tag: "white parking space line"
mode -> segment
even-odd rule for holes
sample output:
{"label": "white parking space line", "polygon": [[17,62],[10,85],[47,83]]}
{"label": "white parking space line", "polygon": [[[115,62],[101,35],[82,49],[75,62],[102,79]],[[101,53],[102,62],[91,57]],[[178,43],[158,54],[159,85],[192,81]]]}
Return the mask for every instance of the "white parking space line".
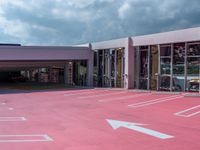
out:
{"label": "white parking space line", "polygon": [[[69,90],[69,91],[65,91],[64,94],[75,94],[75,93],[84,93],[84,92],[95,92],[95,91],[98,92],[98,91],[102,91],[102,90],[96,90],[96,89],[84,89],[84,90]],[[107,91],[105,89],[103,91]],[[108,91],[108,90],[107,90]]]}
{"label": "white parking space line", "polygon": [[127,93],[128,92],[123,92],[125,91],[121,92],[107,93],[105,95],[105,93],[93,95],[86,96],[80,97],[78,98],[94,98],[107,96],[114,95],[118,95],[123,93]]}
{"label": "white parking space line", "polygon": [[192,107],[188,109],[175,113],[176,116],[186,117],[190,117],[194,116],[198,114],[200,114],[200,105],[198,105],[193,107]]}
{"label": "white parking space line", "polygon": [[126,96],[121,97],[123,96],[109,99],[103,99],[97,101],[101,102],[107,102],[120,100],[124,100],[130,98],[134,98],[138,97],[151,95],[151,93],[147,93],[149,94],[139,94]]}
{"label": "white parking space line", "polygon": [[[88,91],[86,92],[82,92],[74,93],[70,94],[70,93],[68,94],[64,94],[64,96],[70,96],[83,95],[91,94],[100,93],[96,91]],[[106,90],[102,91],[104,92],[108,91]]]}
{"label": "white parking space line", "polygon": [[92,94],[97,92],[82,92],[84,93],[80,92],[82,93],[78,93],[68,94],[64,94],[64,96],[70,96],[81,95]]}
{"label": "white parking space line", "polygon": [[4,122],[5,120],[5,122],[10,121],[24,121],[28,120],[24,117],[0,117],[0,122]]}
{"label": "white parking space line", "polygon": [[72,90],[66,91],[62,94],[70,94],[81,93],[95,91],[91,89],[92,90]]}
{"label": "white parking space line", "polygon": [[169,101],[181,98],[184,96],[176,96],[178,95],[174,96],[175,95],[167,97],[155,99],[143,102],[141,102],[133,104],[127,105],[130,107],[141,107],[150,105],[159,103],[167,101]]}
{"label": "white parking space line", "polygon": [[3,143],[12,143],[12,142],[16,143],[23,142],[21,143],[26,142],[50,142],[54,140],[51,138],[46,134],[32,134],[30,135],[0,135],[0,142]]}

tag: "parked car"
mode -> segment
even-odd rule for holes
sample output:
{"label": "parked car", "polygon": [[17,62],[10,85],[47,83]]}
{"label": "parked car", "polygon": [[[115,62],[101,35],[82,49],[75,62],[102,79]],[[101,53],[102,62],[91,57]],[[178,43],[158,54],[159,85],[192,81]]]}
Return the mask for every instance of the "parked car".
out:
{"label": "parked car", "polygon": [[200,80],[200,79],[193,79],[189,81],[189,85],[190,83],[188,91],[189,90],[191,92],[198,92],[200,87],[199,88]]}

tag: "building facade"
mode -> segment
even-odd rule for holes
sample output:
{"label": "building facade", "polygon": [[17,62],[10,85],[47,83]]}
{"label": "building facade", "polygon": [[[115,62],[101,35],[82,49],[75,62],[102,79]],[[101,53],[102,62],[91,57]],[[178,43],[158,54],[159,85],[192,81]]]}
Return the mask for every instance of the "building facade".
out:
{"label": "building facade", "polygon": [[149,35],[130,37],[107,41],[88,44],[80,46],[63,47],[41,46],[2,45],[0,45],[0,81],[10,80],[14,81],[25,80],[29,82],[43,82],[64,83],[68,85],[88,86],[133,89],[172,91],[199,91],[200,77],[200,27]]}
{"label": "building facade", "polygon": [[0,47],[0,83],[17,83],[21,82],[34,83],[64,83],[71,86],[75,85],[78,86],[93,86],[93,57],[91,49],[89,46],[85,47],[74,47],[70,46],[66,47],[48,46],[32,46],[10,45],[5,45],[1,44]]}
{"label": "building facade", "polygon": [[129,89],[136,89],[170,91],[199,91],[200,77],[200,28],[192,28],[188,29],[155,34],[142,36],[131,37],[122,39],[101,42],[91,44],[94,51],[94,85],[100,87],[119,87]]}

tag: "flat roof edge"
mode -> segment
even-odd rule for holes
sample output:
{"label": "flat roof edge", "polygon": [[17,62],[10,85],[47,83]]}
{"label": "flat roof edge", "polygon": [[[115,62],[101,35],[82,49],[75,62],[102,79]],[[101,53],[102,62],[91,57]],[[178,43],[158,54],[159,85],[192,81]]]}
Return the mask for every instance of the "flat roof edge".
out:
{"label": "flat roof edge", "polygon": [[156,36],[166,34],[171,34],[179,32],[187,32],[196,30],[200,32],[200,27],[193,27],[195,28],[190,28],[175,30],[165,32],[161,32],[149,34],[135,36],[131,36],[131,38],[137,38],[151,36]]}

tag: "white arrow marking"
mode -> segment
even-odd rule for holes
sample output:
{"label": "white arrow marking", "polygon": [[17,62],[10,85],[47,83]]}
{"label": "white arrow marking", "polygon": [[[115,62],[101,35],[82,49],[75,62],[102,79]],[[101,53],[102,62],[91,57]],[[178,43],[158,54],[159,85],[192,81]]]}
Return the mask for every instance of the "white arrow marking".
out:
{"label": "white arrow marking", "polygon": [[169,135],[159,132],[149,129],[138,126],[141,125],[146,125],[144,124],[135,123],[120,121],[107,119],[107,121],[111,126],[114,130],[115,130],[121,127],[127,128],[131,130],[137,131],[145,134],[153,136],[157,138],[164,139],[174,138],[174,136]]}

